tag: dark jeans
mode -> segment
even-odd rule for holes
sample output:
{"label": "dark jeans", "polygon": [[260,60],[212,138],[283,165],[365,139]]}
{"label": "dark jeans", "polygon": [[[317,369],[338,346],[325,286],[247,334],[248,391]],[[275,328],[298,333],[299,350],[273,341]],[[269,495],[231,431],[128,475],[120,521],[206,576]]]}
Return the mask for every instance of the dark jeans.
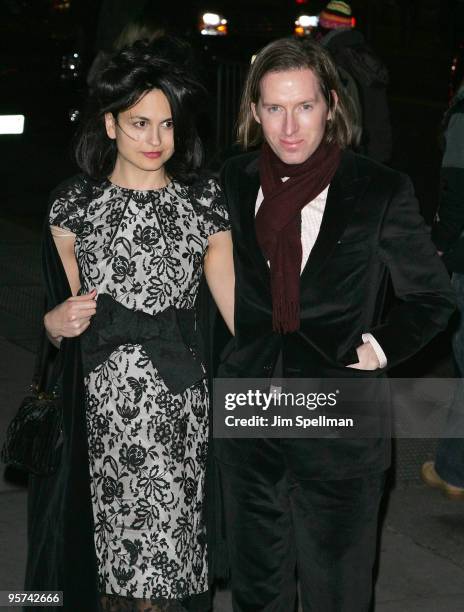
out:
{"label": "dark jeans", "polygon": [[[435,468],[440,477],[448,483],[458,487],[464,487],[464,399],[463,380],[458,387],[451,407],[448,414],[447,425],[447,431],[455,437],[441,439],[438,447],[435,462]],[[453,337],[453,352],[460,377],[464,377],[464,274],[453,273],[452,284],[455,290],[460,317],[459,325]],[[461,432],[463,437],[456,437]]]}
{"label": "dark jeans", "polygon": [[258,441],[245,465],[238,466],[220,465],[224,494],[227,539],[231,566],[231,583],[234,612],[294,612],[298,579],[300,584],[301,600],[304,612],[366,612],[369,608],[372,592],[372,572],[375,559],[378,510],[384,486],[384,472],[363,477],[336,481],[296,479],[287,468],[279,439]]}

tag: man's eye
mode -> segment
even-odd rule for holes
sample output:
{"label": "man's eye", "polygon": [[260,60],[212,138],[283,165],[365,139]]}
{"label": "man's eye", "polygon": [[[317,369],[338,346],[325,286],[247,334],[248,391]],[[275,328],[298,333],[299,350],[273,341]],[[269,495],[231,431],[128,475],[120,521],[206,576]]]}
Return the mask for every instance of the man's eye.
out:
{"label": "man's eye", "polygon": [[311,104],[307,103],[306,103],[302,105],[303,110],[312,110],[313,106]]}
{"label": "man's eye", "polygon": [[269,106],[268,108],[268,112],[273,113],[277,112],[279,109],[279,107],[277,106]]}

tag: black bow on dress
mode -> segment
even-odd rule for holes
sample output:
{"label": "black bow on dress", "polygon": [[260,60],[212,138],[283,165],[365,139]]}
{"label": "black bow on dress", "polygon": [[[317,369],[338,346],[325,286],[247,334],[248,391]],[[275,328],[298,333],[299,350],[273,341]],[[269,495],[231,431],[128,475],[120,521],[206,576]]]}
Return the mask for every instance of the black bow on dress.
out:
{"label": "black bow on dress", "polygon": [[179,394],[205,376],[204,371],[200,362],[194,355],[188,345],[194,344],[195,322],[194,311],[189,309],[176,309],[172,306],[155,315],[127,308],[106,294],[100,294],[97,300],[97,310],[88,329],[81,337],[84,376],[106,360],[117,347],[126,344],[140,344],[152,362],[172,394]]}

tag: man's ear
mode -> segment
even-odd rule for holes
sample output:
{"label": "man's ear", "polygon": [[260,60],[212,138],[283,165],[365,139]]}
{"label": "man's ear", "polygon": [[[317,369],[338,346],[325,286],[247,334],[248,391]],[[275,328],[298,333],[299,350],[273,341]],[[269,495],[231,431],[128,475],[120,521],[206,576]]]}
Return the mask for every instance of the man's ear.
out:
{"label": "man's ear", "polygon": [[110,139],[116,139],[116,124],[114,115],[112,113],[108,112],[109,113],[105,113],[104,118],[105,122],[105,126],[107,134]]}
{"label": "man's ear", "polygon": [[331,103],[327,118],[328,120],[332,120],[333,118],[334,113],[338,103],[338,95],[336,91],[334,90],[330,90],[330,97]]}
{"label": "man's ear", "polygon": [[259,124],[261,124],[261,122],[258,114],[256,109],[256,105],[253,103],[251,103],[251,108],[255,121]]}

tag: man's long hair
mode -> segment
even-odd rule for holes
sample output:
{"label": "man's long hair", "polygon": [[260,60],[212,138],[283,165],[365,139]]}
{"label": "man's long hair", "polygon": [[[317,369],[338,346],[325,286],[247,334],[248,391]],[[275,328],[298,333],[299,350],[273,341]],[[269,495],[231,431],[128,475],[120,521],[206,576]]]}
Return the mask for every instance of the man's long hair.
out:
{"label": "man's long hair", "polygon": [[[311,40],[301,40],[294,38],[283,38],[272,42],[265,47],[256,55],[248,73],[242,96],[239,114],[237,134],[239,143],[246,149],[262,143],[262,130],[260,124],[255,121],[251,107],[252,103],[257,104],[260,97],[260,84],[263,77],[270,72],[310,69],[315,75],[328,108],[332,113],[332,119],[328,121],[324,138],[326,142],[335,142],[342,148],[347,147],[351,142],[353,134],[353,119],[351,102],[347,97],[339,78],[337,70],[327,50],[317,43]],[[331,95],[331,91],[335,91],[338,101]]]}

